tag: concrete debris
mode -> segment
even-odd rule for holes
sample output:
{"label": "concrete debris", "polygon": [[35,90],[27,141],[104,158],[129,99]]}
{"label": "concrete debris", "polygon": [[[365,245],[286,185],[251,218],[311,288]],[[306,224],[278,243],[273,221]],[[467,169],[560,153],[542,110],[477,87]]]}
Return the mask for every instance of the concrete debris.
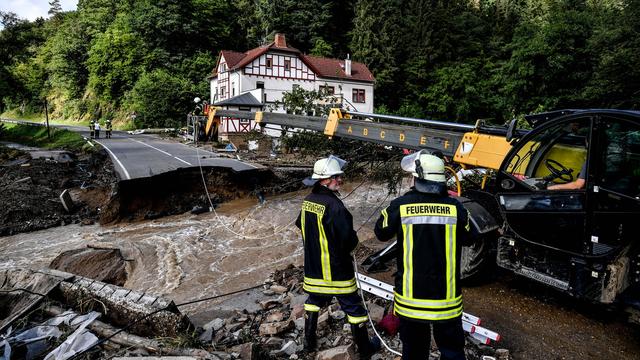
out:
{"label": "concrete debris", "polygon": [[259,329],[260,335],[264,336],[265,335],[275,335],[280,334],[292,328],[293,322],[289,320],[284,321],[267,323],[261,324]]}
{"label": "concrete debris", "polygon": [[[160,317],[150,316],[154,325],[141,321],[142,327],[133,326],[120,333],[115,334],[124,324],[157,310],[165,308],[172,309],[170,301],[81,277],[58,272],[57,282],[67,304],[78,308],[92,303],[86,299],[99,299],[100,306],[93,308],[105,314],[100,320],[94,319],[86,328],[99,339],[115,335],[90,355],[95,358],[119,356],[131,356],[168,355],[219,360],[253,359],[303,359],[336,360],[357,358],[349,325],[336,300],[320,312],[317,331],[318,341],[318,352],[308,353],[303,349],[305,314],[303,303],[306,297],[301,288],[293,284],[302,282],[302,268],[291,266],[283,270],[276,271],[263,287],[255,290],[256,297],[251,297],[251,301],[256,307],[251,310],[245,309],[247,292],[227,299],[209,310],[209,318],[201,314],[198,323],[204,325],[196,328],[182,327],[183,321],[191,322],[176,310]],[[509,353],[504,349],[496,350],[488,346],[467,341],[466,354],[468,360],[481,360],[483,356],[492,356],[499,360],[509,360]],[[365,294],[372,320],[377,321],[390,309],[391,303]],[[397,336],[382,335],[388,345],[397,351],[402,346]],[[57,316],[65,311],[50,305],[43,312],[30,312]],[[397,356],[385,351],[374,354],[374,360],[392,360]],[[277,294],[284,289],[279,298],[264,299],[263,290],[270,290]],[[437,359],[439,354],[433,350],[430,358]],[[142,331],[138,336],[127,331]],[[90,338],[84,344],[89,344],[97,340]],[[189,344],[194,348],[187,348],[184,344]],[[120,318],[117,324],[114,317]]]}
{"label": "concrete debris", "polygon": [[369,311],[369,316],[372,320],[375,324],[376,323],[380,322],[383,318],[385,314],[385,308],[372,302],[367,302],[367,307]]}
{"label": "concrete debris", "polygon": [[355,354],[355,350],[353,344],[349,345],[345,345],[336,347],[326,350],[319,352],[316,359],[319,360],[349,360],[356,359]]}

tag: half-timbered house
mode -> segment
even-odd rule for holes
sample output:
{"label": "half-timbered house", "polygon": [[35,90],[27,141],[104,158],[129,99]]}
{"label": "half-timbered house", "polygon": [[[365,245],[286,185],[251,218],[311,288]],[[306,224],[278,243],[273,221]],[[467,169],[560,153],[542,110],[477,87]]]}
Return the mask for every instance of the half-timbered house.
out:
{"label": "half-timbered house", "polygon": [[[373,112],[374,100],[374,77],[364,64],[346,59],[337,59],[309,56],[287,45],[285,35],[277,33],[273,42],[250,50],[243,53],[229,50],[221,50],[217,63],[209,79],[211,88],[210,103],[227,109],[253,111],[263,110],[265,111],[286,112],[281,105],[283,94],[297,87],[307,90],[323,90],[343,107],[354,111]],[[243,132],[256,129],[256,125],[244,119],[221,119],[221,134],[234,131]]]}

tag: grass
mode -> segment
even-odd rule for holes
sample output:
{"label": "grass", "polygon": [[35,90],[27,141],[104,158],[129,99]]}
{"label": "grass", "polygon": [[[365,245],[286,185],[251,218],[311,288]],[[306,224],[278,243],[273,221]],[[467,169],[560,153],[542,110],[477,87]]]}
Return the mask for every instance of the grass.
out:
{"label": "grass", "polygon": [[0,140],[5,141],[14,142],[30,146],[49,149],[63,149],[77,151],[87,151],[93,148],[88,145],[81,135],[64,129],[50,128],[51,138],[48,138],[46,127],[4,123],[4,129],[0,134]]}
{"label": "grass", "polygon": [[[19,110],[10,110],[0,114],[0,118],[5,118],[18,120],[22,120],[41,123],[45,123],[45,118],[43,113],[31,113],[27,112],[23,113],[18,111]],[[63,125],[88,126],[90,122],[87,120],[79,121],[67,119],[55,119],[50,117],[48,122],[52,125]]]}

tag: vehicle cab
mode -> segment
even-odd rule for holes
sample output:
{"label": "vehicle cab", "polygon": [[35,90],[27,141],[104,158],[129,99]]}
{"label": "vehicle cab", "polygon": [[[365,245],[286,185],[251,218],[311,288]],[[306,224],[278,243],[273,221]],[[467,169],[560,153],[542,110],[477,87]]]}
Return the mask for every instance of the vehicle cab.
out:
{"label": "vehicle cab", "polygon": [[521,138],[514,141],[498,172],[495,195],[504,220],[503,233],[498,239],[497,256],[498,265],[581,298],[603,303],[612,303],[627,289],[640,284],[640,240],[637,235],[637,223],[640,219],[640,112],[609,110],[566,110],[532,116],[527,119],[534,128]]}

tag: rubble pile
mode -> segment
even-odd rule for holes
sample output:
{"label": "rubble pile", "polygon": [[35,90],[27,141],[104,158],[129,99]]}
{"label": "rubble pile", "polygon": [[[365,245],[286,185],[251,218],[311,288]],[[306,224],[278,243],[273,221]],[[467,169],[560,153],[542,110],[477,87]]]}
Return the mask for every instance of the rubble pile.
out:
{"label": "rubble pile", "polygon": [[[28,232],[66,224],[83,222],[90,223],[96,219],[100,208],[109,198],[112,184],[117,181],[112,164],[104,150],[85,154],[60,153],[55,156],[33,157],[26,153],[6,150],[0,152],[5,155],[0,158],[0,203],[4,205],[0,208],[0,237],[22,232]],[[66,211],[60,199],[61,192],[69,188],[74,205],[70,211]]]}
{"label": "rubble pile", "polygon": [[[267,298],[259,302],[260,310],[253,312],[239,309],[233,314],[225,318],[216,318],[202,327],[199,339],[205,346],[212,346],[220,351],[211,353],[222,359],[314,359],[331,360],[358,359],[349,324],[346,320],[346,315],[335,300],[329,307],[321,311],[318,322],[318,352],[308,353],[303,349],[304,325],[304,302],[307,296],[302,290],[303,268],[291,265],[285,269],[277,271],[266,281],[262,292]],[[508,351],[480,344],[472,338],[468,338],[466,349],[467,359],[481,359],[485,358],[508,359]],[[390,311],[391,303],[380,298],[366,295],[366,301],[370,316],[374,323],[378,324]],[[392,335],[383,333],[382,337],[389,347],[397,351],[401,350],[401,343],[397,334]],[[376,360],[396,359],[397,355],[383,349],[371,357]],[[433,344],[431,359],[438,359],[440,355]],[[370,335],[374,335],[370,329]]]}

